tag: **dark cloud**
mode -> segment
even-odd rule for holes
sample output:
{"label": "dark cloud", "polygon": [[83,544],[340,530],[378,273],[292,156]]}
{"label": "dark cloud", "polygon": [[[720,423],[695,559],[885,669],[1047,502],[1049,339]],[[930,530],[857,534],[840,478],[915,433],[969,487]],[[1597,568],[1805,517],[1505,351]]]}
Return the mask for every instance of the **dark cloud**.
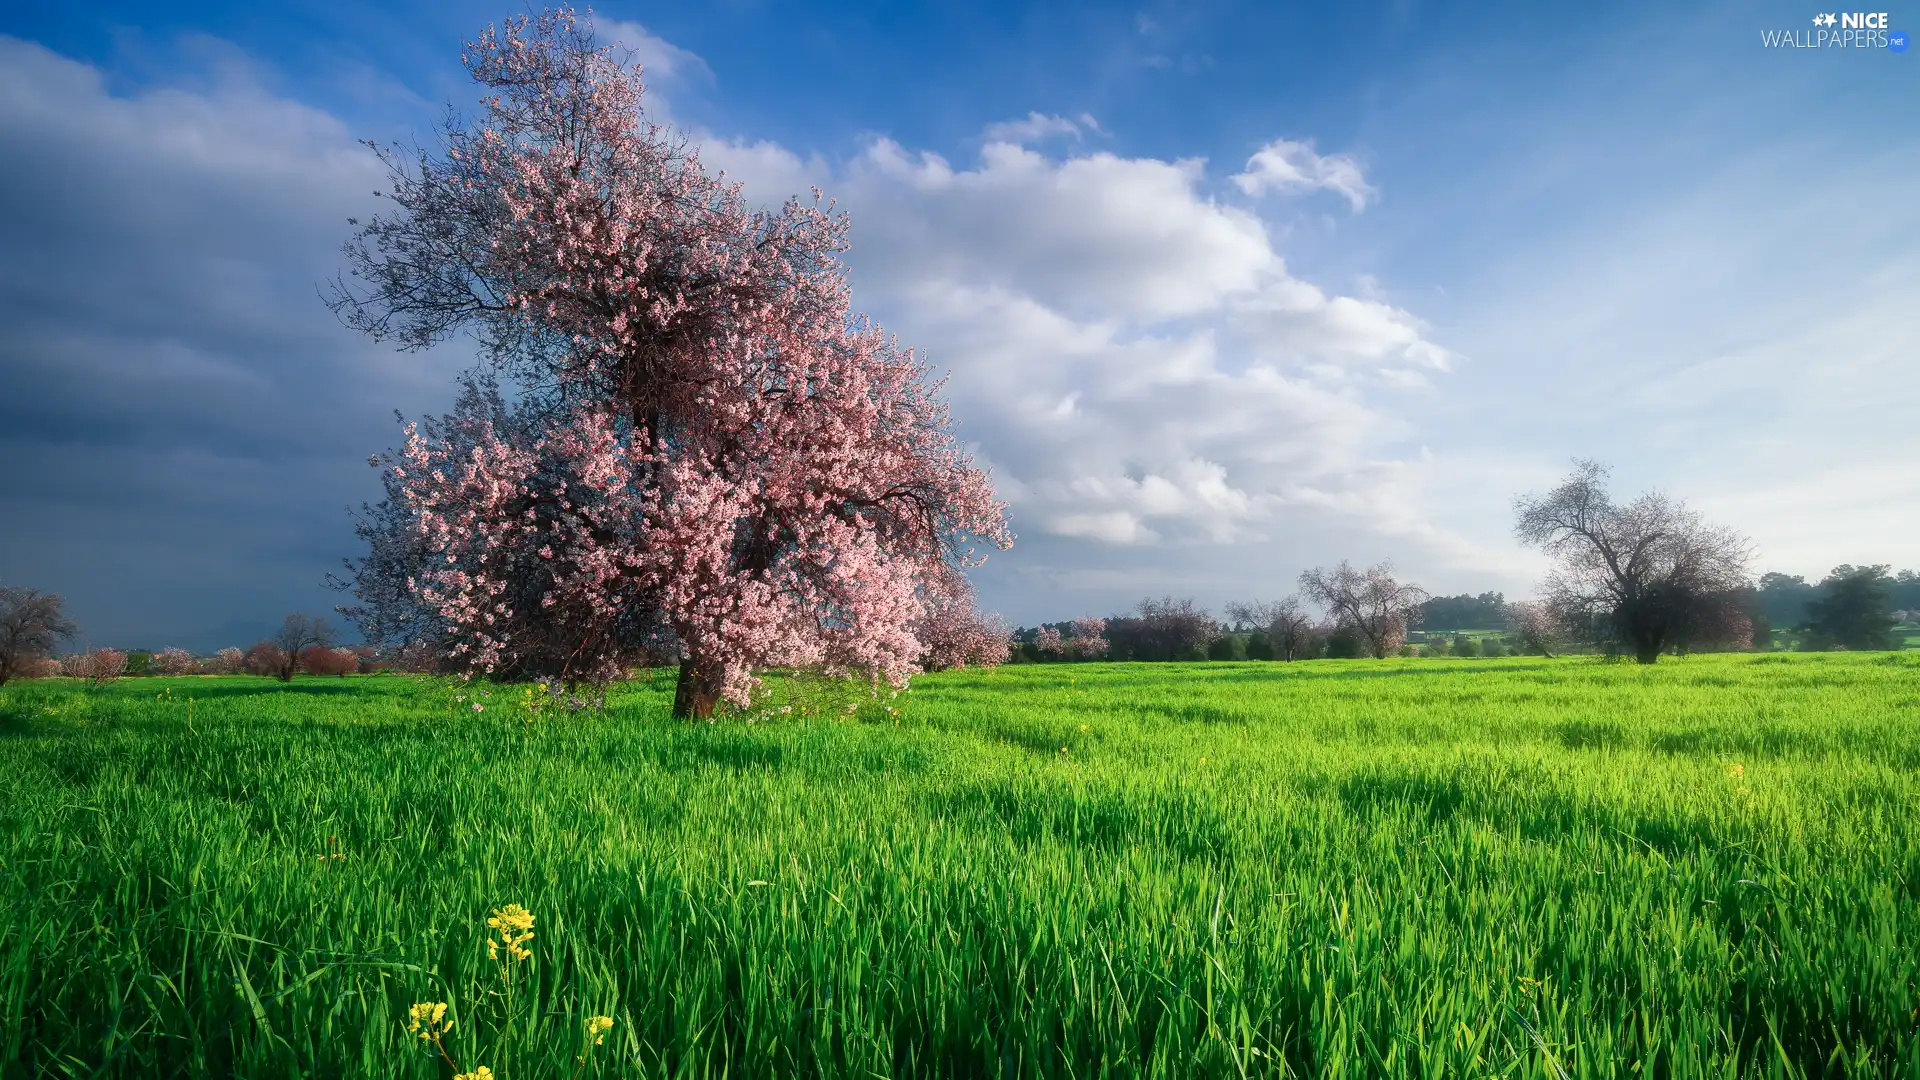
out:
{"label": "dark cloud", "polygon": [[355,545],[344,508],[377,490],[366,454],[394,441],[392,409],[439,409],[449,400],[460,349],[429,357],[400,356],[343,329],[321,303],[317,287],[336,271],[349,216],[373,211],[381,169],[336,119],[228,74],[201,93],[164,88],[116,97],[95,70],[21,41],[0,38],[0,188],[0,452],[0,579],[62,592],[94,644],[215,648],[264,631],[289,609],[323,610],[338,601],[319,582]]}

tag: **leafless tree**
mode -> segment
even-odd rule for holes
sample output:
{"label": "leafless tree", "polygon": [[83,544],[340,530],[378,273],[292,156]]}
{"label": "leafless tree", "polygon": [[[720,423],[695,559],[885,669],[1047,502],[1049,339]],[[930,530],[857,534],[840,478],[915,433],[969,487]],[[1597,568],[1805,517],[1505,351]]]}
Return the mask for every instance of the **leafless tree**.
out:
{"label": "leafless tree", "polygon": [[1417,586],[1401,583],[1393,576],[1390,562],[1382,562],[1360,571],[1344,560],[1334,569],[1317,568],[1303,572],[1300,578],[1301,592],[1310,600],[1325,608],[1337,627],[1358,636],[1367,652],[1378,660],[1394,654],[1405,641],[1408,628],[1417,621],[1420,606],[1429,595]]}
{"label": "leafless tree", "polygon": [[1746,618],[1743,612],[1720,610],[1736,603],[1747,584],[1752,551],[1749,541],[1730,530],[1708,524],[1683,503],[1657,493],[1646,493],[1625,506],[1614,504],[1606,490],[1607,468],[1591,461],[1576,461],[1574,473],[1543,497],[1522,496],[1515,501],[1517,538],[1552,555],[1559,563],[1545,583],[1546,602],[1571,621],[1588,620],[1602,627],[1641,664],[1655,663],[1663,649],[1708,626],[1716,635],[1735,637],[1733,622]]}
{"label": "leafless tree", "polygon": [[63,600],[59,595],[15,587],[0,587],[0,686],[30,666],[27,662],[49,655],[59,641],[73,636],[78,628],[63,614]]}
{"label": "leafless tree", "polygon": [[1265,633],[1271,641],[1276,659],[1290,661],[1302,658],[1310,653],[1315,640],[1314,619],[1297,596],[1290,596],[1278,601],[1228,604],[1227,615],[1238,628],[1259,630]]}
{"label": "leafless tree", "polygon": [[335,640],[334,631],[324,618],[295,613],[287,615],[281,629],[269,642],[281,653],[279,667],[273,674],[284,682],[291,681],[303,652],[312,647],[329,648]]}

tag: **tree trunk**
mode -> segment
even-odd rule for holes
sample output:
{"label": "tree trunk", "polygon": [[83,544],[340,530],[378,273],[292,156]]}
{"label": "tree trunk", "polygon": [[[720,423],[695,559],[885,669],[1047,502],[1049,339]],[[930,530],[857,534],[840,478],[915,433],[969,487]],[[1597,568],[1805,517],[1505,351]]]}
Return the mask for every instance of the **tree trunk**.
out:
{"label": "tree trunk", "polygon": [[710,719],[719,700],[718,673],[689,655],[682,660],[678,675],[672,715],[677,719]]}
{"label": "tree trunk", "polygon": [[1657,663],[1662,643],[1658,637],[1644,637],[1635,641],[1635,657],[1638,664],[1649,665]]}

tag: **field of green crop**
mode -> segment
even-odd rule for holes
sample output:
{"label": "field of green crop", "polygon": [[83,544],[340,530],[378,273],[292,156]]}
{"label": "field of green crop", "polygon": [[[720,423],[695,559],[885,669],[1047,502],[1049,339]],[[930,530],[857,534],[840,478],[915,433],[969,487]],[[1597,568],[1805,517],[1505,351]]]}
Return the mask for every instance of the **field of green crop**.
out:
{"label": "field of green crop", "polygon": [[[92,693],[59,681],[0,690],[0,1076],[441,1077],[486,1066],[502,1080],[573,1077],[1920,1076],[1920,654],[1698,656],[1642,668],[1577,659],[1033,666],[921,678],[911,693],[848,713],[838,704],[709,725],[669,720],[666,683],[622,688],[602,714],[533,717],[502,687],[478,703],[407,678],[127,680]],[[529,960],[489,959],[489,913],[513,902],[533,912]],[[413,1003],[445,1003],[444,1058],[406,1022]],[[589,1046],[587,1018],[612,1017],[603,1045]]]}

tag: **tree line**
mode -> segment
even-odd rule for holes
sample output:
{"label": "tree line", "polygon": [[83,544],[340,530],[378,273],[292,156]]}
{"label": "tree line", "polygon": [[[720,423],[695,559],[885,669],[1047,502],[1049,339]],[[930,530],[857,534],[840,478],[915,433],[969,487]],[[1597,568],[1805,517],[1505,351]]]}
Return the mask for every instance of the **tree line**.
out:
{"label": "tree line", "polygon": [[0,685],[19,678],[75,677],[93,688],[124,677],[245,674],[274,677],[289,683],[296,675],[335,676],[382,671],[433,673],[443,668],[432,646],[418,642],[393,649],[367,644],[348,646],[338,644],[339,634],[327,618],[297,613],[287,616],[278,632],[244,650],[230,646],[202,656],[177,646],[155,650],[88,647],[60,655],[60,645],[79,636],[79,627],[65,615],[62,596],[28,588],[0,586]]}
{"label": "tree line", "polygon": [[[1654,492],[1620,504],[1606,492],[1606,468],[1580,460],[1569,477],[1546,495],[1521,497],[1515,501],[1516,538],[1555,557],[1538,599],[1510,603],[1500,592],[1436,597],[1395,577],[1390,562],[1359,570],[1348,563],[1303,572],[1298,593],[1276,602],[1230,602],[1221,621],[1189,599],[1147,599],[1127,614],[1017,630],[1013,659],[1030,662],[1101,658],[1115,660],[1280,660],[1401,655],[1502,655],[1512,651],[1551,656],[1564,651],[1592,652],[1654,664],[1661,654],[1774,648],[1776,641],[1806,650],[1883,650],[1903,647],[1897,624],[1920,621],[1920,574],[1879,565],[1839,565],[1818,584],[1774,572],[1750,579],[1751,546],[1741,535],[1705,521],[1684,503]],[[1422,628],[1455,633],[1415,646],[1409,635]],[[1488,641],[1459,631],[1498,630],[1500,638]],[[1098,628],[1094,637],[1082,639],[1081,626]]]}
{"label": "tree line", "polygon": [[[1189,598],[1146,598],[1129,611],[1104,618],[1085,617],[1008,632],[978,613],[947,625],[945,653],[969,664],[1072,661],[1294,660],[1422,655],[1487,656],[1591,652],[1653,662],[1661,653],[1775,648],[1878,650],[1902,648],[1899,624],[1920,622],[1920,573],[1879,564],[1838,566],[1817,583],[1775,572],[1747,581],[1745,540],[1704,523],[1682,503],[1651,495],[1616,507],[1601,486],[1605,470],[1585,462],[1547,497],[1518,499],[1516,533],[1559,557],[1537,599],[1513,602],[1498,592],[1437,597],[1397,578],[1390,563],[1312,569],[1300,575],[1298,592],[1280,600],[1230,602],[1219,619]],[[396,591],[374,607],[344,607],[366,629],[384,630],[387,640],[347,648],[326,618],[289,614],[278,633],[244,650],[230,647],[200,658],[182,649],[142,650],[90,649],[57,658],[59,644],[78,635],[58,594],[0,586],[0,680],[66,675],[97,685],[125,675],[256,674],[290,681],[296,674],[339,675],[380,670],[432,673],[464,670],[429,616]],[[636,667],[678,662],[669,642],[635,655]],[[399,530],[368,529],[375,555]],[[362,582],[392,579],[362,574]]]}

